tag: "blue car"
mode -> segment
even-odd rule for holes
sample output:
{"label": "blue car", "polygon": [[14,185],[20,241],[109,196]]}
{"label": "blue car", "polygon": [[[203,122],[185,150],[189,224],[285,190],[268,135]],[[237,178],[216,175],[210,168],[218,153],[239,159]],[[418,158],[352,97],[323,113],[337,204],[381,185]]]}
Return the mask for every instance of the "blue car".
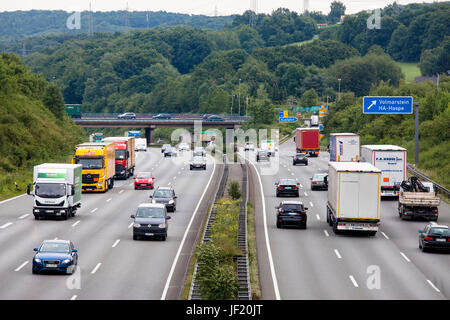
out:
{"label": "blue car", "polygon": [[78,263],[78,258],[77,249],[75,249],[73,243],[67,240],[45,240],[39,248],[33,248],[36,253],[32,262],[32,273],[36,274],[43,271],[64,272],[64,273],[73,274]]}

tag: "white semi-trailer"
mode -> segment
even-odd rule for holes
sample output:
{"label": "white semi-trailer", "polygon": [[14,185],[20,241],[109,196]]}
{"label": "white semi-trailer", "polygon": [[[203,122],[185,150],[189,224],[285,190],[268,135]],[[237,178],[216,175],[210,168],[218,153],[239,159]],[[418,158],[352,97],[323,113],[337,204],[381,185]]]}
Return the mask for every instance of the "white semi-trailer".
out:
{"label": "white semi-trailer", "polygon": [[327,220],[328,224],[333,227],[333,232],[347,231],[366,232],[371,235],[376,235],[380,221],[380,187],[381,171],[369,163],[355,162],[329,162],[329,170],[327,179],[328,185]]}
{"label": "white semi-trailer", "polygon": [[335,162],[356,162],[360,160],[360,136],[356,134],[350,133],[331,133],[330,136],[330,161]]}
{"label": "white semi-trailer", "polygon": [[381,170],[382,174],[380,190],[381,188],[381,197],[399,197],[400,187],[402,181],[406,180],[406,149],[395,145],[363,145],[361,148],[361,161],[370,163]]}
{"label": "white semi-trailer", "polygon": [[82,164],[62,164],[46,163],[34,167],[33,178],[33,190],[31,190],[31,185],[28,185],[27,194],[34,196],[33,213],[36,219],[46,216],[67,218],[75,215],[77,209],[81,206],[82,168]]}

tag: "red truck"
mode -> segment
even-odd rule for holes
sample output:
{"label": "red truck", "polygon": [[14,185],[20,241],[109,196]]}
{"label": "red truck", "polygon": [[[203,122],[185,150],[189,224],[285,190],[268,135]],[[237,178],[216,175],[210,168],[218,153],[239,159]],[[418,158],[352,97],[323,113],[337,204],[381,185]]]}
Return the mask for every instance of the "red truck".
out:
{"label": "red truck", "polygon": [[296,131],[295,141],[296,143],[296,153],[302,153],[317,157],[319,155],[320,147],[320,137],[319,128],[297,128]]}
{"label": "red truck", "polygon": [[115,167],[116,173],[114,177],[116,179],[128,179],[129,177],[134,175],[135,165],[135,137],[108,137],[101,140],[104,142],[114,142],[115,146]]}

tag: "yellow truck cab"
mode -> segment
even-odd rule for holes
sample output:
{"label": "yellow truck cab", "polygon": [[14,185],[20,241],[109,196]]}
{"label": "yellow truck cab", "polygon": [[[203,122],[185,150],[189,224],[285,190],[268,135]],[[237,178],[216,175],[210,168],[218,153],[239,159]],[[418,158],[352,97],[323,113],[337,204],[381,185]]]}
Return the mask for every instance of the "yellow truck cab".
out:
{"label": "yellow truck cab", "polygon": [[80,144],[75,147],[75,156],[72,161],[73,164],[82,164],[82,191],[106,192],[114,187],[115,163],[115,145],[111,142],[93,142],[91,143],[86,143]]}

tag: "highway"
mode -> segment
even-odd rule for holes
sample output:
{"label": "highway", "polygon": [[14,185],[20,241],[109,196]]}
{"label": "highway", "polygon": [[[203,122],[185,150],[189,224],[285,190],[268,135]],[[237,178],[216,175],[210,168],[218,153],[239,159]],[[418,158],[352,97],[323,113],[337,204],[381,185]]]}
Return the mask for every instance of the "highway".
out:
{"label": "highway", "polygon": [[[373,237],[353,235],[335,235],[326,222],[326,213],[327,191],[311,191],[309,178],[316,172],[327,171],[329,154],[323,151],[318,158],[309,158],[309,166],[293,166],[291,157],[295,151],[295,143],[291,139],[280,146],[279,171],[273,175],[264,175],[262,169],[269,164],[262,162],[256,163],[254,155],[251,151],[247,156],[251,163],[253,181],[255,188],[255,203],[257,246],[263,299],[433,299],[448,299],[450,295],[450,254],[442,253],[423,253],[418,248],[418,230],[423,228],[425,221],[403,221],[399,219],[397,211],[397,201],[381,200],[381,223],[379,232]],[[277,229],[275,223],[275,207],[283,200],[301,200],[308,209],[308,226],[306,230],[296,229]],[[300,184],[300,198],[276,198],[274,184],[280,178],[295,178]],[[450,225],[450,206],[441,201],[439,222]],[[260,187],[259,178],[262,183],[262,193]]]}
{"label": "highway", "polygon": [[[161,299],[174,260],[187,227],[215,167],[213,160],[209,158],[207,170],[189,171],[188,158],[174,161],[169,158],[164,158],[159,149],[149,148],[146,153],[137,153],[136,171],[152,171],[156,178],[155,186],[173,186],[178,197],[176,213],[170,212],[169,228],[167,241],[152,240],[132,241],[132,221],[130,217],[140,203],[149,201],[149,195],[154,191],[144,190],[134,190],[133,180],[116,180],[114,188],[105,194],[82,194],[82,206],[74,217],[67,220],[35,220],[32,214],[32,197],[26,195],[0,202],[0,280],[0,299],[54,299],[71,300],[120,299]],[[80,273],[76,273],[72,276],[47,274],[32,275],[31,270],[31,262],[34,255],[33,248],[39,247],[43,240],[56,238],[71,240],[78,250]]]}

